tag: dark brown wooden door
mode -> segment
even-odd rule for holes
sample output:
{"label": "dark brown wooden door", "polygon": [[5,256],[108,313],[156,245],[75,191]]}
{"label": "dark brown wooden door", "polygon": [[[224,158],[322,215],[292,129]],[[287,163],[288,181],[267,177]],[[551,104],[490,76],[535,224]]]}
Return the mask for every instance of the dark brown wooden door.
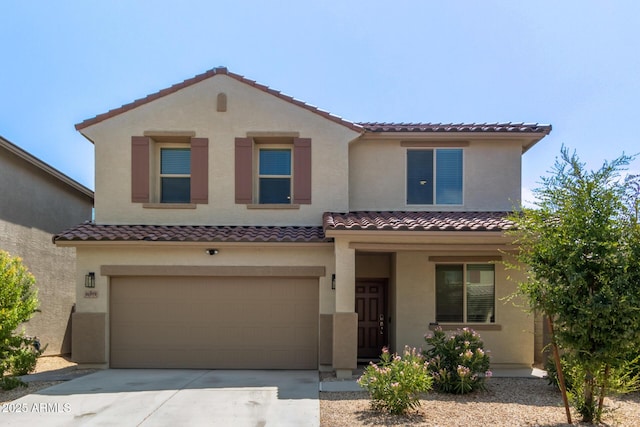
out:
{"label": "dark brown wooden door", "polygon": [[362,280],[356,280],[356,293],[355,297],[356,305],[355,309],[358,315],[358,358],[365,359],[374,359],[380,356],[382,348],[387,345],[387,330],[385,298],[386,292],[386,281]]}

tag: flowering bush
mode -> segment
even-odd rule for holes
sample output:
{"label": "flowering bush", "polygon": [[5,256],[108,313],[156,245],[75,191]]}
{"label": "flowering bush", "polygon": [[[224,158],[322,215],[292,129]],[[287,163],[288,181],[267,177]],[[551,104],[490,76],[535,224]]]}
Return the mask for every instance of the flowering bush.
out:
{"label": "flowering bush", "polygon": [[393,414],[404,414],[407,410],[416,408],[420,405],[419,393],[430,391],[432,384],[432,380],[427,363],[418,351],[414,348],[405,347],[402,357],[397,354],[390,354],[387,348],[383,349],[379,364],[370,363],[363,374],[358,380],[358,384],[369,392],[371,399],[371,407],[377,410],[387,411]]}
{"label": "flowering bush", "polygon": [[443,392],[462,394],[468,393],[477,389],[484,389],[484,380],[492,375],[489,369],[490,360],[478,333],[468,328],[464,328],[448,336],[438,327],[433,334],[425,335],[425,340],[431,347],[422,353],[428,360],[428,368],[434,380],[436,389]]}

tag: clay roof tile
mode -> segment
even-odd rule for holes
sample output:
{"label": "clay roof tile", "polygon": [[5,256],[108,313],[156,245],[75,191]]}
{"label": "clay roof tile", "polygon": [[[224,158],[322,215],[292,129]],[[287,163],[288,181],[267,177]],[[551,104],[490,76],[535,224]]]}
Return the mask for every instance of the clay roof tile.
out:
{"label": "clay roof tile", "polygon": [[143,241],[166,242],[176,241],[183,242],[310,242],[329,242],[333,239],[326,238],[321,227],[307,226],[274,227],[260,226],[176,226],[144,225],[101,225],[90,223],[85,223],[64,231],[54,236],[54,242],[65,241]]}
{"label": "clay roof tile", "polygon": [[336,213],[329,212],[324,214],[323,221],[324,230],[376,230],[381,231],[385,230],[400,231],[503,231],[512,228],[514,224],[505,218],[509,212],[415,212],[393,211],[382,212],[368,211],[358,211],[360,212]]}

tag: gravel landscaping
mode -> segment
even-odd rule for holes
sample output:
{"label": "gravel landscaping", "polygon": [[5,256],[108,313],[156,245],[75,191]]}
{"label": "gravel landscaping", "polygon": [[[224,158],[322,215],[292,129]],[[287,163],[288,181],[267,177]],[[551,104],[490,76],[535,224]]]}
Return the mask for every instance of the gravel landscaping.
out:
{"label": "gravel landscaping", "polygon": [[[367,392],[320,392],[321,427],[393,426],[567,426],[565,412],[560,393],[554,388],[548,385],[546,379],[504,378],[492,378],[487,384],[487,391],[483,391],[461,396],[435,393],[426,394],[421,401],[421,407],[418,411],[406,416],[394,416],[382,414],[370,409]],[[609,410],[605,416],[603,425],[637,427],[640,423],[640,392],[605,401]],[[573,425],[584,425],[577,422],[579,415],[572,413]]]}
{"label": "gravel landscaping", "polygon": [[[26,387],[20,387],[10,390],[4,390],[0,389],[0,404],[6,403],[36,392],[43,389],[60,383],[64,381],[28,381]],[[77,369],[77,364],[66,357],[58,356],[43,356],[38,358],[36,368],[33,373],[49,372],[54,371],[68,371]],[[96,371],[93,369],[88,369],[84,370],[77,370],[78,374],[87,374]]]}
{"label": "gravel landscaping", "polygon": [[[546,379],[510,378],[494,378],[488,381],[487,390],[462,396],[434,393],[427,393],[422,400],[420,409],[406,416],[393,416],[379,413],[370,409],[367,392],[320,392],[320,419],[322,427],[395,426],[510,426],[568,426],[560,394],[556,389],[548,385]],[[640,425],[640,392],[606,400],[608,410],[604,418],[604,425],[634,427]],[[0,390],[0,404],[8,402],[50,386],[60,383],[62,381],[37,381],[28,383],[28,387],[21,387],[8,391]],[[38,362],[35,373],[74,369],[76,364],[62,357],[41,357]],[[579,415],[572,413],[574,425],[584,425],[577,422]],[[323,373],[320,378],[330,381],[332,375]],[[86,373],[95,372],[87,369]]]}

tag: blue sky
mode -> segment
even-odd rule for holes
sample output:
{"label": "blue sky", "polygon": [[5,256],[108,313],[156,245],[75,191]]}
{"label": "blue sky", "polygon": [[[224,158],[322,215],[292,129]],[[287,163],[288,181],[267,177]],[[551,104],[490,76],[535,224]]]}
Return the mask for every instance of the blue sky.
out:
{"label": "blue sky", "polygon": [[[352,121],[439,122],[535,122],[553,124],[553,132],[523,156],[523,190],[526,197],[552,165],[563,144],[576,151],[589,168],[599,168],[605,159],[640,152],[637,129],[640,106],[640,1],[604,1],[333,1],[171,1],[11,0],[0,3],[0,47],[4,57],[0,69],[0,135],[85,185],[93,189],[93,145],[73,129],[75,124],[222,64],[230,70]],[[640,173],[640,159],[631,164],[630,172]]]}

